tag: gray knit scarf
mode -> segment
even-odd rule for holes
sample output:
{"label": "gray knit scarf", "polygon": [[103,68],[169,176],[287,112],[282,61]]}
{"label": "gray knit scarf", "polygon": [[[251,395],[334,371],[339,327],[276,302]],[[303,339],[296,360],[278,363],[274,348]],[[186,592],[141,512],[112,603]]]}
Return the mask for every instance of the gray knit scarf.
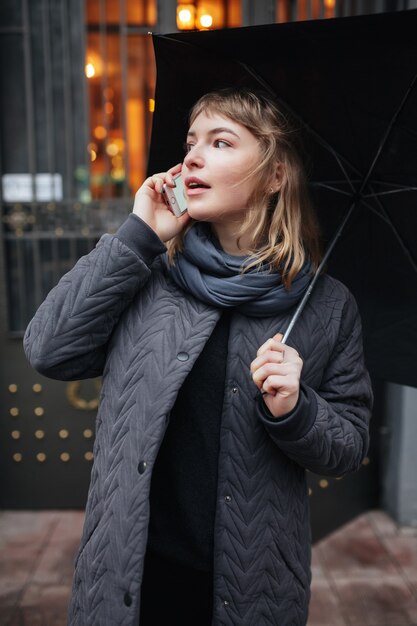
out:
{"label": "gray knit scarf", "polygon": [[209,224],[197,221],[185,235],[183,251],[176,256],[174,265],[170,267],[170,274],[176,284],[202,301],[220,308],[235,307],[245,315],[257,317],[264,317],[288,310],[301,299],[311,279],[311,265],[307,263],[293,280],[290,289],[286,289],[282,283],[280,275],[267,267],[259,269],[253,268],[242,273],[240,268],[247,261],[247,256],[233,256],[225,253],[212,233]]}

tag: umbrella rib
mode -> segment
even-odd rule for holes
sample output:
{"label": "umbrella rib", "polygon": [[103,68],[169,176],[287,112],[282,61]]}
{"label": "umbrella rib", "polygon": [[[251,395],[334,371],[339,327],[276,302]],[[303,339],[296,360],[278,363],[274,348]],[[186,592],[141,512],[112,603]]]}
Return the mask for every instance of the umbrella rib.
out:
{"label": "umbrella rib", "polygon": [[409,261],[414,271],[417,273],[417,264],[409,249],[386,210],[385,207],[381,206],[382,215],[385,220],[390,227],[394,234],[399,244],[405,255]]}
{"label": "umbrella rib", "polygon": [[[294,326],[304,309],[310,297],[316,283],[336,243],[340,237],[355,208],[359,204],[365,188],[371,176],[376,164],[397,119],[409,98],[417,80],[417,73],[410,84],[406,92],[392,118],[384,134],[370,167],[366,175],[363,180],[360,188],[342,221],[335,235],[331,241],[319,266],[291,320],[282,340],[283,344],[286,342]],[[381,208],[404,252],[409,259],[414,269],[417,270],[415,262],[405,244],[402,240],[397,230],[382,206]]]}
{"label": "umbrella rib", "polygon": [[390,225],[388,220],[386,218],[382,213],[382,207],[380,207],[380,210],[374,207],[369,203],[362,199],[362,204],[372,213],[382,221],[388,225]]}
{"label": "umbrella rib", "polygon": [[298,120],[299,123],[307,129],[312,136],[314,136],[318,143],[328,150],[333,155],[352,190],[355,191],[344,165],[342,161],[345,161],[345,163],[359,174],[358,170],[344,157],[340,154],[316,131],[292,109],[288,103],[279,98],[275,92],[265,79],[255,72],[250,66],[243,62],[235,60],[235,62],[242,66],[265,90],[289,112],[293,118]]}
{"label": "umbrella rib", "polygon": [[417,80],[417,74],[415,74],[401,101],[384,133],[372,162],[368,171],[362,182],[358,195],[361,196],[370,178],[383,149],[400,114],[408,100],[413,90]]}
{"label": "umbrella rib", "polygon": [[401,193],[413,191],[417,191],[417,187],[413,186],[409,187],[405,187],[398,189],[394,189],[386,191],[378,192],[374,192],[369,194],[365,194],[361,197],[366,198],[379,197],[384,196]]}
{"label": "umbrella rib", "polygon": [[318,187],[332,191],[333,191],[341,195],[345,195],[351,197],[351,192],[345,191],[342,190],[329,184],[318,182],[312,182],[311,181],[310,186],[314,187]]}
{"label": "umbrella rib", "polygon": [[378,180],[374,179],[373,182],[373,184],[375,184],[383,186],[383,185],[388,186],[391,188],[404,189],[405,187],[403,184],[399,183],[391,182],[382,180]]}
{"label": "umbrella rib", "polygon": [[362,201],[365,206],[388,226],[390,227],[397,241],[400,246],[413,269],[417,274],[417,264],[411,252],[391,218],[387,211],[382,202],[378,202],[379,210],[377,210],[371,205],[363,200],[364,196],[363,195]]}
{"label": "umbrella rib", "polygon": [[[337,242],[342,234],[344,229],[359,201],[355,199],[350,206],[345,215],[336,233],[328,246],[321,262],[308,286],[304,295],[292,317],[282,339],[282,343],[286,343],[292,330],[302,313],[309,299],[317,281],[327,262]],[[368,207],[382,219],[387,222],[393,231],[403,251],[409,260],[414,270],[417,272],[417,265],[409,250],[386,211],[381,205],[383,215],[379,214],[372,207]]]}
{"label": "umbrella rib", "polygon": [[[417,191],[417,186],[402,186],[398,184],[381,181],[373,181],[373,185],[387,185],[394,186],[397,188],[379,192],[375,191],[367,194],[362,194],[361,197],[365,199],[370,198],[377,198],[383,196],[415,191]],[[334,185],[346,182],[343,180],[341,181],[333,181],[329,182],[319,181],[310,181],[309,184],[312,187],[317,187],[329,190],[342,195],[351,196],[351,193]]]}

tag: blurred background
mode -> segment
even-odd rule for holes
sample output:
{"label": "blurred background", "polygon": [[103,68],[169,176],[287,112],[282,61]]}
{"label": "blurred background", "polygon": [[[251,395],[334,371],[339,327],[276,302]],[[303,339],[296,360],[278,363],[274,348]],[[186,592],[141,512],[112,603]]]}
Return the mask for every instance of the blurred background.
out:
{"label": "blurred background", "polygon": [[[134,192],[145,177],[155,101],[154,94],[156,78],[151,32],[168,33],[184,30],[204,30],[311,19],[323,19],[417,8],[417,0],[206,0],[182,3],[168,0],[1,0],[0,9],[0,424],[0,510],[82,510],[85,504],[93,457],[94,429],[101,380],[66,383],[45,379],[30,368],[21,349],[25,327],[50,289],[80,256],[90,251],[103,232],[114,232],[129,213]],[[375,400],[371,449],[359,473],[339,480],[309,475],[313,537],[316,542],[358,515],[372,509],[383,510],[398,526],[417,527],[417,456],[414,449],[417,436],[417,390],[374,378]]]}

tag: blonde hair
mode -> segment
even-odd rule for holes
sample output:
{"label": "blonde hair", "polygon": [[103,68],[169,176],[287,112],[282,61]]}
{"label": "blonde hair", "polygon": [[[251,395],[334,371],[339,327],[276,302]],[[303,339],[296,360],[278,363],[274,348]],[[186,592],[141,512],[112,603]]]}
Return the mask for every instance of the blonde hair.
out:
{"label": "blonde hair", "polygon": [[[198,100],[190,112],[190,126],[200,113],[211,114],[215,113],[238,122],[247,128],[259,142],[261,157],[260,162],[246,178],[254,180],[254,189],[248,201],[249,208],[237,234],[239,239],[245,234],[252,233],[249,249],[250,255],[242,270],[267,264],[273,270],[279,270],[286,289],[307,261],[311,261],[312,269],[318,266],[320,259],[319,232],[317,222],[308,196],[306,177],[296,145],[296,136],[287,119],[270,99],[262,94],[228,89],[208,93]],[[168,255],[170,262],[174,262],[176,254],[182,249],[184,232],[169,242]],[[281,171],[281,186],[279,192],[271,194],[271,187],[276,180],[278,163]]]}

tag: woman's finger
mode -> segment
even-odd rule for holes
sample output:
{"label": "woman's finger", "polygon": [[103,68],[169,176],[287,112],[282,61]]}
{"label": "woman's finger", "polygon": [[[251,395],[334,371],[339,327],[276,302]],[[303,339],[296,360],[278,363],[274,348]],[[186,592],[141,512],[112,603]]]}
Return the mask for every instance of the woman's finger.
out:
{"label": "woman's finger", "polygon": [[173,177],[181,172],[182,168],[182,163],[179,163],[174,166],[170,168],[167,172],[167,173],[170,178],[172,183],[174,183],[173,178]]}
{"label": "woman's finger", "polygon": [[251,373],[255,371],[261,367],[265,364],[269,362],[274,363],[283,363],[285,356],[285,351],[268,350],[259,356],[254,359],[251,364],[250,369]]}
{"label": "woman's finger", "polygon": [[262,366],[258,368],[254,371],[252,375],[252,379],[256,386],[260,389],[263,387],[264,382],[268,377],[273,375],[282,376],[286,376],[288,368],[286,363],[279,363],[267,362]]}
{"label": "woman's finger", "polygon": [[281,343],[282,342],[278,341],[274,338],[270,338],[258,349],[257,354],[257,356],[260,356],[265,353],[272,350],[280,352],[285,352],[286,348],[286,345]]}
{"label": "woman's finger", "polygon": [[261,390],[263,394],[269,394],[275,396],[279,393],[282,396],[288,396],[293,393],[294,389],[290,390],[287,386],[288,382],[285,377],[277,374],[267,377],[264,381]]}
{"label": "woman's finger", "polygon": [[150,185],[156,192],[161,193],[162,193],[163,185],[165,184],[167,175],[166,173],[162,174],[157,174],[153,175],[150,177],[151,185]]}

